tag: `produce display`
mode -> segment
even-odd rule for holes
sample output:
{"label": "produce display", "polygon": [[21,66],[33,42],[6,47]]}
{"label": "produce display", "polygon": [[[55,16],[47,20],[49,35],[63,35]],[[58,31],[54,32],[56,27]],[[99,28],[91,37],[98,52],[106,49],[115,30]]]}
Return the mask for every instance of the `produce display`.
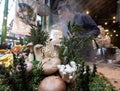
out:
{"label": "produce display", "polygon": [[[5,66],[5,67],[8,67],[13,64],[13,54],[10,51],[5,50],[3,51],[2,49],[0,53],[1,53],[1,56],[0,56],[0,64]],[[1,52],[2,52],[2,53]]]}

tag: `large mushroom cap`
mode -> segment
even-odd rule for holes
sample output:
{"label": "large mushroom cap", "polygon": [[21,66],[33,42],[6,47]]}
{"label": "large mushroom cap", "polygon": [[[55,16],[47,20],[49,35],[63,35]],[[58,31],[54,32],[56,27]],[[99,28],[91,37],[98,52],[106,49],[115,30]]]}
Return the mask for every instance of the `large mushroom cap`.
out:
{"label": "large mushroom cap", "polygon": [[42,48],[44,46],[40,44],[37,44],[33,47],[36,48]]}
{"label": "large mushroom cap", "polygon": [[33,46],[33,43],[31,42],[27,44],[27,47]]}
{"label": "large mushroom cap", "polygon": [[57,76],[50,76],[45,78],[41,81],[41,82],[39,86],[38,91],[66,91],[66,85],[64,81],[62,80],[63,79]]}
{"label": "large mushroom cap", "polygon": [[57,65],[61,64],[61,60],[58,58],[48,58],[50,57],[43,59],[42,61],[44,74],[49,75],[50,75],[58,71]]}

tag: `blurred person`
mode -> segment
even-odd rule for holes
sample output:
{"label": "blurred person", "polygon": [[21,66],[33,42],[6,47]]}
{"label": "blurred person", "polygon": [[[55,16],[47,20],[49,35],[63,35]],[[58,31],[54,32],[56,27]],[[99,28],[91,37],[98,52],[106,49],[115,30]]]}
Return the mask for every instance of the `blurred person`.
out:
{"label": "blurred person", "polygon": [[[98,27],[97,26],[97,25],[92,18],[88,15],[83,13],[77,12],[74,10],[71,9],[73,8],[69,5],[63,2],[60,2],[58,5],[57,9],[60,21],[60,22],[64,23],[64,26],[66,23],[66,29],[65,27],[63,31],[62,29],[63,35],[65,34],[66,35],[69,30],[68,31],[67,25],[69,21],[71,24],[75,22],[77,24],[81,26],[82,28],[81,33],[82,31],[81,35],[78,35],[80,37],[80,39],[85,37],[89,37],[87,36],[91,37],[94,36],[92,37],[97,37],[99,35],[100,31]],[[87,42],[88,49],[87,47],[86,50],[84,49],[80,52],[80,56],[81,55],[84,57],[86,61],[93,61],[94,59],[93,60],[94,56],[94,48],[93,50],[92,40],[91,40]],[[77,34],[76,32],[75,34],[76,36]]]}
{"label": "blurred person", "polygon": [[101,26],[99,24],[98,28],[100,29],[100,34],[96,37],[96,41],[98,45],[99,46],[97,50],[96,55],[99,61],[100,60],[104,60],[106,52],[106,50],[109,46],[110,48],[111,42],[110,37],[106,35],[106,33],[105,29]]}
{"label": "blurred person", "polygon": [[111,60],[115,60],[116,56],[116,48],[111,44],[111,40],[110,36],[106,35],[106,31],[105,30],[102,26],[98,26],[100,30],[100,33],[96,39],[97,42],[99,46],[98,53],[101,57],[102,59],[102,56],[105,61]]}
{"label": "blurred person", "polygon": [[100,28],[100,33],[96,39],[100,48],[107,48],[111,46],[111,40],[109,36],[107,34],[106,36],[106,31],[105,30],[102,26],[98,26],[99,30]]}

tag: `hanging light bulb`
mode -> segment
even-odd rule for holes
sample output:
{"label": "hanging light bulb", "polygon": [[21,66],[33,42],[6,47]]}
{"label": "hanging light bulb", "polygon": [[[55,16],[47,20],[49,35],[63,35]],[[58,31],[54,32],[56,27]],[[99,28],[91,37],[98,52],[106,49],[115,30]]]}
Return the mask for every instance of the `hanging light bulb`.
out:
{"label": "hanging light bulb", "polygon": [[117,22],[115,21],[114,19],[113,23]]}
{"label": "hanging light bulb", "polygon": [[110,30],[107,29],[104,31],[108,32]]}
{"label": "hanging light bulb", "polygon": [[115,15],[114,17],[113,15],[113,19],[116,19]]}
{"label": "hanging light bulb", "polygon": [[116,37],[118,37],[118,34],[116,34]]}
{"label": "hanging light bulb", "polygon": [[105,26],[106,25],[109,23],[105,22]]}
{"label": "hanging light bulb", "polygon": [[86,10],[86,14],[89,14],[91,12],[87,11]]}
{"label": "hanging light bulb", "polygon": [[109,35],[109,33],[105,33],[108,35]]}
{"label": "hanging light bulb", "polygon": [[112,31],[115,33],[116,33],[116,30]]}

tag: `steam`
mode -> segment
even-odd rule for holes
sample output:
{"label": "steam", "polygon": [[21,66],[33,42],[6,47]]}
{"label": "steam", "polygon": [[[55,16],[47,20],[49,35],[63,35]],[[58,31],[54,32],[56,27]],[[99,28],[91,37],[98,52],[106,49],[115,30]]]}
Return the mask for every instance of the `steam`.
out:
{"label": "steam", "polygon": [[[63,37],[68,37],[68,28],[66,24],[62,22],[59,22],[51,26],[50,36],[51,34],[52,33],[56,33],[54,32],[60,33],[56,35],[60,37],[63,36],[61,37],[65,36]],[[62,34],[62,35],[61,36],[61,34]],[[56,38],[57,38],[57,37],[56,36]]]}
{"label": "steam", "polygon": [[[54,19],[53,20],[54,23],[51,27],[51,32],[56,30],[57,31],[63,32],[62,33],[62,34],[64,37],[68,37],[68,29],[67,25],[68,21],[70,21],[71,18],[70,17],[66,17],[67,15],[67,12],[64,17],[65,17],[64,19],[64,20],[59,18],[58,15],[53,15]],[[78,3],[77,3],[73,0],[66,0],[66,2],[60,1],[59,4],[65,4],[66,5],[67,4],[71,6],[70,10],[71,9],[73,10],[71,11],[76,11],[76,6],[77,8]],[[72,20],[71,19],[71,21],[72,21]]]}
{"label": "steam", "polygon": [[[53,31],[61,31],[63,36],[68,38],[69,36],[68,35],[68,31],[69,31],[67,26],[68,20],[69,22],[71,18],[70,17],[65,17],[66,16],[67,16],[67,12],[64,16],[65,18],[64,19],[64,20],[59,18],[58,15],[54,15],[53,13],[53,25],[51,27],[51,32],[50,33]],[[71,11],[76,11],[76,12],[81,10],[79,9],[78,10],[78,5],[79,7],[80,8],[81,8],[82,11],[84,3],[83,0],[80,0],[79,2],[76,0],[66,0],[65,2],[61,1],[60,0],[59,4],[65,4],[66,6],[66,4],[70,6]],[[91,4],[93,0],[91,0],[90,2]],[[67,21],[67,22],[66,23],[66,21]]]}
{"label": "steam", "polygon": [[70,5],[72,10],[75,11],[77,11],[77,7],[79,4],[79,6],[81,5],[77,2],[75,1],[77,0],[66,0],[66,3]]}

